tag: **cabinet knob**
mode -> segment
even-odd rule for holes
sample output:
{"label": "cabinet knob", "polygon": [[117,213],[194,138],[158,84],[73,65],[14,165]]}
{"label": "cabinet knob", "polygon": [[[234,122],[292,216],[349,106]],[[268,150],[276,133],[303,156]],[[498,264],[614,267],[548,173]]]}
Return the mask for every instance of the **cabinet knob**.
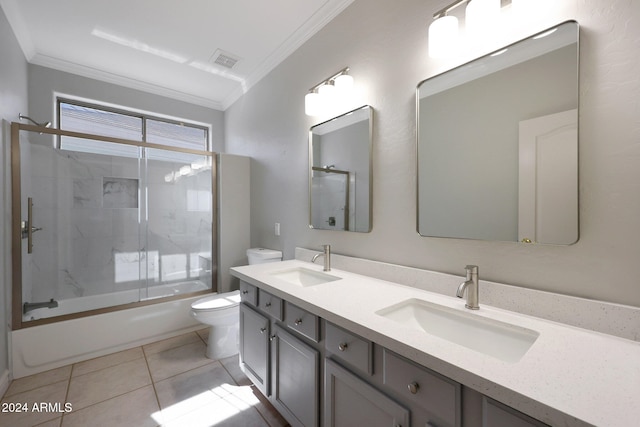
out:
{"label": "cabinet knob", "polygon": [[276,337],[276,335],[274,334],[270,336],[270,341],[273,341]]}
{"label": "cabinet knob", "polygon": [[265,307],[271,307],[271,302],[267,302],[265,305]]}
{"label": "cabinet knob", "polygon": [[408,383],[408,388],[409,392],[416,395],[419,389],[419,385],[417,382],[413,382],[409,384]]}
{"label": "cabinet knob", "polygon": [[300,318],[299,318],[295,320],[294,323],[296,326],[301,324],[302,323],[302,319]]}
{"label": "cabinet knob", "polygon": [[260,333],[263,334],[266,332],[267,328],[265,327],[264,327],[260,329]]}
{"label": "cabinet knob", "polygon": [[248,294],[248,290],[243,290],[242,293],[243,294],[245,295]]}
{"label": "cabinet knob", "polygon": [[341,351],[345,351],[348,347],[348,344],[346,343],[341,343],[338,345],[338,349]]}

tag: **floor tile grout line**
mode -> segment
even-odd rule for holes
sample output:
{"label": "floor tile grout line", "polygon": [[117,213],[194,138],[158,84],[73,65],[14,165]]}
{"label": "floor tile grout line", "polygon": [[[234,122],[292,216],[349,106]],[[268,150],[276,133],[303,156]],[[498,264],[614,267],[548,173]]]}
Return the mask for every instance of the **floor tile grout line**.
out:
{"label": "floor tile grout line", "polygon": [[[113,399],[121,397],[125,395],[142,389],[153,384],[147,384],[142,386],[114,396],[108,398],[91,404],[76,410],[69,412],[69,414],[76,413],[95,406],[109,401]],[[66,413],[62,415],[63,420],[64,422],[64,416],[67,415]]]}
{"label": "floor tile grout line", "polygon": [[[80,374],[76,376],[73,376],[69,379],[80,378],[87,375],[92,374],[108,369],[113,368],[122,364],[134,362],[140,359],[144,358],[144,356],[140,356],[142,357],[137,357],[133,359],[120,362],[113,365],[106,366],[101,368],[97,369],[84,373]],[[117,352],[116,353],[112,353],[112,354],[116,354]]]}
{"label": "floor tile grout line", "polygon": [[[156,386],[156,382],[153,377],[151,371],[148,360],[147,353],[144,348],[144,345],[143,348],[142,348],[146,366],[150,378],[153,391],[155,397],[159,412],[162,413],[163,408],[161,406]],[[159,426],[163,424],[158,424]]]}
{"label": "floor tile grout line", "polygon": [[[68,401],[71,383],[71,381],[73,377],[73,371],[75,367],[76,363],[72,364],[71,363],[71,368],[69,374],[65,396],[65,401],[64,399],[65,405]],[[64,420],[65,413],[64,412],[60,418],[60,427],[62,427]]]}

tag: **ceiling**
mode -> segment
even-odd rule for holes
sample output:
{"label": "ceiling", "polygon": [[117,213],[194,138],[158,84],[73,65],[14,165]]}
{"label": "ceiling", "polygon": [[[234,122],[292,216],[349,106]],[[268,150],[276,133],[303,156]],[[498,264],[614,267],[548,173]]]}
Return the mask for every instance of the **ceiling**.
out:
{"label": "ceiling", "polygon": [[[0,0],[0,4],[15,34],[28,62],[220,110],[224,110],[353,1],[346,0],[85,0]],[[237,61],[231,69],[215,62],[221,52],[221,63]]]}

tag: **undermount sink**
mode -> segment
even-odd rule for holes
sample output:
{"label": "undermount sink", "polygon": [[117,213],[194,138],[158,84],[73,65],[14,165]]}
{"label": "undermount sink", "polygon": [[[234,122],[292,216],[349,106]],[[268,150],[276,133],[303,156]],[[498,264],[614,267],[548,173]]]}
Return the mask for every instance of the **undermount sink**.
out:
{"label": "undermount sink", "polygon": [[506,362],[518,362],[538,338],[539,333],[532,330],[472,314],[459,311],[418,299],[410,299],[377,311],[376,314],[392,320],[409,327],[420,330],[451,342],[499,359]]}
{"label": "undermount sink", "polygon": [[304,287],[312,286],[334,281],[338,280],[341,278],[325,273],[302,267],[297,267],[290,269],[269,273],[274,277],[287,282]]}

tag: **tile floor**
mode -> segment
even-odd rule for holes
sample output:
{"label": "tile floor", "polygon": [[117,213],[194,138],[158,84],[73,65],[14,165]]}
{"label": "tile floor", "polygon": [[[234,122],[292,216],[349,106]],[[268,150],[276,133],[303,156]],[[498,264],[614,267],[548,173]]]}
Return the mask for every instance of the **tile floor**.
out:
{"label": "tile floor", "polygon": [[[201,330],[158,342],[67,366],[13,381],[0,403],[0,427],[91,427],[117,426],[128,427],[203,427],[207,426],[234,427],[283,427],[289,425],[256,389],[239,369],[237,356],[215,361],[205,357],[207,330]],[[6,412],[14,410],[16,406],[11,404],[27,405],[28,413]],[[71,411],[65,412],[65,403],[71,405]]]}

